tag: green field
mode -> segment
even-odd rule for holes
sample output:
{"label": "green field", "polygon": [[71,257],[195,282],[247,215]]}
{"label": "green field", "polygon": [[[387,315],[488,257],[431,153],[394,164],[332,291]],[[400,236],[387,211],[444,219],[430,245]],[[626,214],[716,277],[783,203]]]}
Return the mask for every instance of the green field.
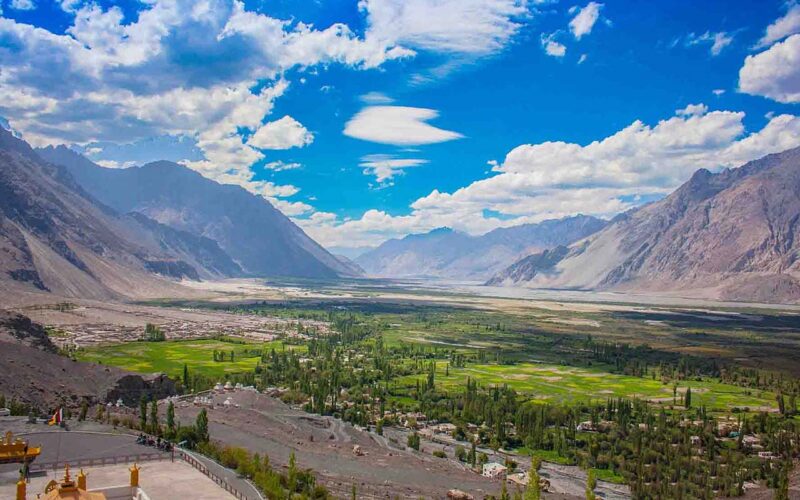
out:
{"label": "green field", "polygon": [[[449,391],[459,391],[464,389],[468,377],[485,386],[507,386],[538,401],[544,402],[587,401],[621,397],[645,399],[670,405],[673,401],[673,386],[650,378],[613,374],[597,369],[539,363],[518,363],[511,365],[485,364],[471,364],[464,368],[450,368],[446,375],[446,361],[439,361],[437,365],[435,380],[437,388]],[[704,406],[713,410],[731,409],[735,407],[754,409],[775,406],[775,395],[769,392],[753,390],[708,380],[693,380],[678,383],[678,402],[686,387],[691,387],[693,406]],[[396,383],[409,389],[416,387],[417,378],[422,383],[428,375],[421,374],[397,378]]]}
{"label": "green field", "polygon": [[[252,354],[250,350],[291,349],[306,350],[305,346],[286,345],[280,341],[241,344],[216,340],[189,340],[183,341],[148,342],[136,342],[96,347],[80,350],[77,354],[79,360],[110,365],[141,373],[162,372],[174,377],[180,377],[185,363],[193,373],[197,373],[210,377],[223,377],[227,374],[252,372],[260,360],[260,356]],[[227,352],[235,351],[234,361],[214,361],[212,355],[214,350]]]}

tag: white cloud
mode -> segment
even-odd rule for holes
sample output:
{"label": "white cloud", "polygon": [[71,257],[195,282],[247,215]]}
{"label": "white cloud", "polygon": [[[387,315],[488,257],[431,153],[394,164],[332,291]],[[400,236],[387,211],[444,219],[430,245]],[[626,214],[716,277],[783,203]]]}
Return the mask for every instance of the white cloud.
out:
{"label": "white cloud", "polygon": [[722,32],[714,34],[713,44],[712,45],[710,50],[712,55],[717,55],[726,47],[733,41],[733,36]]}
{"label": "white cloud", "polygon": [[383,45],[398,45],[420,50],[482,56],[497,52],[506,46],[521,27],[520,19],[528,15],[527,0],[361,0],[358,7],[367,14],[368,27],[365,38],[369,41],[377,41]]}
{"label": "white cloud", "polygon": [[116,169],[123,168],[127,168],[135,166],[135,162],[120,162],[112,160],[99,160],[94,163],[100,166],[106,168],[111,168]]}
{"label": "white cloud", "polygon": [[[360,37],[347,26],[337,22],[322,31],[306,24],[278,19],[246,9],[244,3],[236,0],[197,2],[190,0],[149,0],[140,4],[140,10],[128,20],[119,7],[104,8],[95,3],[61,0],[60,7],[75,16],[63,35],[0,17],[0,36],[9,50],[0,51],[0,112],[35,145],[57,144],[128,143],[164,135],[189,137],[198,147],[205,159],[184,163],[217,181],[239,184],[254,192],[263,192],[263,186],[252,183],[252,164],[265,158],[259,148],[283,148],[307,145],[314,136],[290,117],[261,126],[272,110],[274,101],[284,93],[289,83],[279,77],[291,68],[337,63],[360,69],[374,68],[390,60],[413,55],[413,51],[387,41]],[[253,135],[249,144],[242,138]]]}
{"label": "white cloud", "polygon": [[383,104],[390,104],[394,102],[394,99],[390,97],[383,93],[375,91],[372,91],[367,93],[360,96],[359,98],[363,103],[368,104],[374,105]]}
{"label": "white cloud", "polygon": [[726,92],[725,89],[716,89],[712,90],[712,92],[714,95],[718,97],[722,95]]}
{"label": "white cloud", "polygon": [[303,147],[312,143],[314,139],[313,134],[307,130],[304,126],[292,117],[287,115],[280,119],[263,125],[251,136],[247,143],[250,146],[261,149],[280,150],[289,149],[295,147]]}
{"label": "white cloud", "polygon": [[579,58],[577,64],[583,64],[587,59],[587,54],[582,54]]}
{"label": "white cloud", "polygon": [[558,34],[558,32],[547,35],[543,34],[541,36],[541,43],[547,55],[555,57],[561,57],[565,56],[566,52],[566,46],[556,41],[555,38]]}
{"label": "white cloud", "polygon": [[744,93],[763,96],[784,103],[795,103],[800,102],[800,34],[795,34],[783,41],[775,44],[765,51],[758,54],[747,56],[742,67],[739,72],[739,90]]}
{"label": "white cloud", "polygon": [[[705,168],[715,171],[727,167],[735,167],[761,156],[800,145],[800,118],[792,115],[776,115],[760,130],[747,134],[743,125],[744,113],[729,111],[708,111],[706,106],[698,104],[680,110],[677,114],[652,126],[637,121],[608,137],[585,145],[561,142],[549,142],[521,145],[510,151],[502,163],[493,164],[493,174],[450,193],[435,190],[411,204],[409,214],[394,215],[375,209],[366,211],[361,218],[350,220],[298,220],[309,233],[325,245],[352,246],[376,245],[386,239],[446,226],[476,234],[500,227],[583,213],[599,216],[612,216],[637,204],[642,196],[665,195],[687,180],[696,169]],[[487,215],[486,210],[502,215],[498,217]]]}
{"label": "white cloud", "polygon": [[32,10],[36,8],[36,5],[33,0],[11,0],[9,5],[12,9],[19,10]]}
{"label": "white cloud", "polygon": [[600,11],[603,6],[604,5],[593,1],[588,3],[585,7],[581,8],[569,23],[570,30],[576,39],[580,39],[585,35],[590,34],[599,17]]}
{"label": "white cloud", "polygon": [[716,56],[720,54],[723,49],[731,44],[733,40],[733,35],[723,32],[712,33],[708,31],[700,35],[697,35],[693,33],[687,36],[686,43],[688,46],[692,46],[702,44],[710,44],[710,51],[711,55]]}
{"label": "white cloud", "polygon": [[421,166],[429,162],[425,159],[411,158],[399,158],[393,155],[379,154],[375,154],[362,157],[360,165],[364,170],[364,175],[374,175],[378,183],[385,185],[391,182],[394,177],[403,173],[404,169]]}
{"label": "white cloud", "polygon": [[259,193],[266,197],[290,197],[299,192],[298,188],[292,185],[277,185],[271,182],[265,181],[256,181],[258,186]]}
{"label": "white cloud", "polygon": [[372,142],[402,146],[424,145],[449,141],[463,137],[459,133],[438,128],[426,123],[438,116],[438,112],[432,109],[396,106],[371,106],[363,109],[347,122],[344,130],[344,134],[351,137]]}
{"label": "white cloud", "polygon": [[276,198],[267,198],[274,206],[284,214],[290,217],[296,217],[307,213],[313,210],[313,207],[303,202],[296,201],[294,202],[283,200]]}
{"label": "white cloud", "polygon": [[800,33],[800,4],[792,2],[788,4],[788,10],[786,14],[767,27],[764,35],[756,45],[756,48],[763,48],[768,46],[775,42],[783,39],[793,34]]}
{"label": "white cloud", "polygon": [[707,105],[701,103],[699,104],[691,104],[682,109],[676,110],[676,115],[681,116],[688,116],[686,117],[695,116],[701,116],[707,113],[709,109]]}
{"label": "white cloud", "polygon": [[269,162],[264,165],[265,168],[274,171],[281,171],[297,169],[303,166],[299,163],[295,162],[286,162],[279,160],[277,161]]}
{"label": "white cloud", "polygon": [[68,13],[75,13],[82,2],[82,0],[60,0],[59,4],[62,10]]}

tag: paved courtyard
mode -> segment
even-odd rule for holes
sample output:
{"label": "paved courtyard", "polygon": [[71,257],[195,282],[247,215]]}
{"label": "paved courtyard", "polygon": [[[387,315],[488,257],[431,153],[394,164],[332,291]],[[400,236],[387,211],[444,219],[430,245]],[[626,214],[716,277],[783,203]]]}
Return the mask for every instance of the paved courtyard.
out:
{"label": "paved courtyard", "polygon": [[[140,486],[152,500],[192,499],[197,500],[222,500],[235,498],[203,474],[183,461],[167,462],[151,462],[140,464]],[[87,487],[91,489],[128,485],[130,476],[128,463],[109,466],[84,468],[87,478]],[[51,479],[60,480],[63,475],[63,469],[58,472],[51,471],[31,478],[28,488],[28,498],[35,498],[36,493],[42,493],[46,485]],[[14,498],[16,485],[3,483],[0,487],[0,499]],[[78,469],[72,469],[73,477],[78,473]]]}

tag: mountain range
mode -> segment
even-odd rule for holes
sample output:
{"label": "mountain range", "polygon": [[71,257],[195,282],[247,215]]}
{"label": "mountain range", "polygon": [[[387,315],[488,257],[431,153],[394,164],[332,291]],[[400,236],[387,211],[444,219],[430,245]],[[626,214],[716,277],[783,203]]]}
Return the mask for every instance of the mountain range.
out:
{"label": "mountain range", "polygon": [[571,244],[553,248],[524,257],[488,280],[487,284],[541,288],[671,293],[719,299],[770,302],[795,302],[800,300],[800,147],[761,158],[734,169],[727,169],[715,174],[703,169],[697,171],[692,178],[667,197],[618,216],[600,231]]}
{"label": "mountain range", "polygon": [[596,232],[605,226],[606,221],[590,216],[578,215],[557,220],[549,220],[536,224],[525,224],[507,228],[498,228],[480,236],[473,236],[447,228],[438,228],[424,234],[413,234],[400,239],[388,240],[378,247],[359,256],[355,261],[369,275],[385,277],[432,277],[452,279],[485,279],[500,271],[511,262],[529,253],[560,245],[567,245]]}
{"label": "mountain range", "polygon": [[446,228],[390,240],[352,260],[327,252],[265,199],[236,186],[219,184],[182,165],[164,161],[123,169],[103,168],[64,146],[36,150],[6,130],[0,129],[0,291],[5,298],[21,292],[52,292],[62,297],[105,298],[163,297],[178,289],[178,281],[254,276],[271,277],[335,278],[368,275],[386,277],[427,277],[486,281],[486,285],[669,294],[731,300],[770,302],[800,302],[800,148],[768,156],[716,174],[702,168],[668,197],[621,214],[609,221],[582,215],[494,230],[477,237]]}
{"label": "mountain range", "polygon": [[236,185],[221,185],[182,165],[165,161],[154,162],[138,167],[112,169],[101,167],[64,146],[38,149],[39,156],[50,162],[64,167],[81,187],[102,203],[121,213],[136,212],[169,227],[214,240],[250,276],[286,276],[310,278],[331,278],[354,275],[354,269],[333,256],[266,200]]}
{"label": "mountain range", "polygon": [[[203,262],[220,254],[220,250],[212,240],[194,238],[188,234],[165,227],[159,228],[161,236],[148,228],[156,222],[117,213],[97,202],[81,189],[64,169],[43,161],[28,145],[5,130],[0,130],[0,277],[0,286],[4,290],[24,288],[42,291],[51,291],[63,296],[79,296],[91,298],[105,298],[128,294],[147,295],[148,291],[167,290],[174,284],[158,277],[165,275],[172,279],[211,277],[220,275],[213,266],[203,267]],[[236,267],[235,263],[228,260],[215,265]]]}
{"label": "mountain range", "polygon": [[326,278],[358,274],[359,268],[328,253],[267,201],[238,187],[218,184],[182,166],[164,161],[135,168],[114,170],[101,167],[65,147],[35,150],[8,131],[0,128],[0,291],[10,294],[21,291],[49,291],[63,297],[109,298],[162,296],[177,288],[176,280],[193,280],[251,276],[292,276],[308,278]]}

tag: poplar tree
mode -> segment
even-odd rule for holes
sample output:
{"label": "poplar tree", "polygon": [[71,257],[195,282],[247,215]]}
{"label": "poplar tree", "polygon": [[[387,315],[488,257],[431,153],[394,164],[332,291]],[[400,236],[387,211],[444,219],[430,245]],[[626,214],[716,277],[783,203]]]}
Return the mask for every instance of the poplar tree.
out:
{"label": "poplar tree", "polygon": [[146,432],[147,418],[147,400],[146,395],[142,394],[139,405],[140,409],[139,422],[141,431]]}
{"label": "poplar tree", "polygon": [[166,423],[168,432],[170,437],[174,436],[176,431],[175,414],[174,405],[172,401],[170,401],[167,408],[166,417]]}

